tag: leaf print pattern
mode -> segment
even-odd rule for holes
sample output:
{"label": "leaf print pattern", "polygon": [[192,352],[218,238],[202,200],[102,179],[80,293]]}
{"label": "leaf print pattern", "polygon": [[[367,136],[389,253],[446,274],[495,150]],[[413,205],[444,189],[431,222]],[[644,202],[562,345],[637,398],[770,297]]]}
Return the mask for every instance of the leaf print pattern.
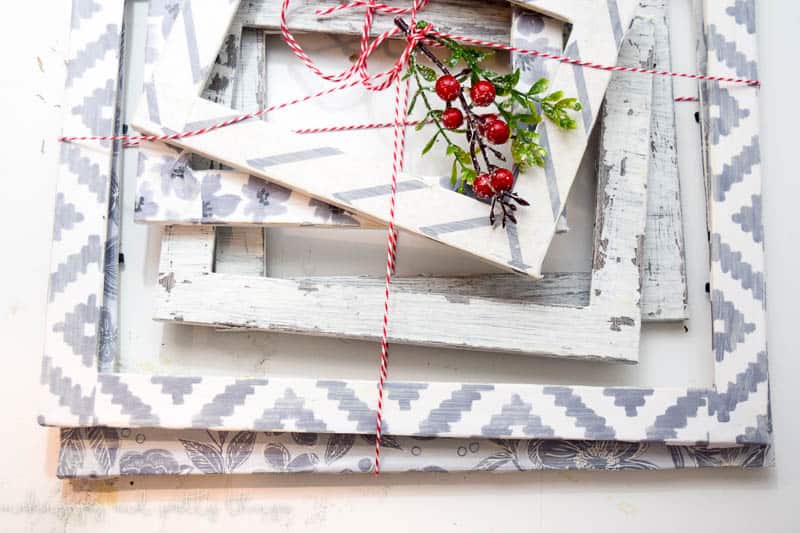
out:
{"label": "leaf print pattern", "polygon": [[355,442],[355,435],[349,434],[333,434],[329,435],[325,452],[324,459],[325,464],[330,464],[344,457],[352,448]]}
{"label": "leaf print pattern", "polygon": [[72,428],[70,429],[62,429],[60,435],[60,449],[58,463],[57,476],[61,478],[68,477],[74,477],[84,464],[85,447],[84,446],[80,428]]}
{"label": "leaf print pattern", "polygon": [[212,431],[206,431],[209,441],[205,442],[190,440],[180,439],[187,456],[194,466],[204,473],[213,474],[234,473],[236,469],[246,462],[252,454],[256,440],[256,433],[247,431],[236,432],[232,439],[225,445],[229,432],[217,432],[216,438]]}
{"label": "leaf print pattern", "polygon": [[767,464],[767,455],[769,451],[767,447],[708,448],[676,446],[671,450],[676,467],[683,468],[687,467],[687,458],[691,462],[690,466],[701,468],[722,467],[757,468],[761,468]]}
{"label": "leaf print pattern", "polygon": [[315,433],[291,433],[292,440],[299,445],[304,446],[312,446],[316,444],[319,436]]}
{"label": "leaf print pattern", "polygon": [[218,450],[206,444],[201,442],[179,439],[183,445],[187,455],[192,464],[201,471],[206,474],[221,474],[225,472],[222,455]]}
{"label": "leaf print pattern", "polygon": [[531,440],[528,445],[528,454],[531,462],[546,469],[617,470],[649,470],[657,468],[655,464],[641,458],[647,451],[648,447],[647,443],[626,443],[614,441],[570,441],[548,440]]}
{"label": "leaf print pattern", "polygon": [[246,461],[252,454],[256,440],[256,432],[243,431],[235,434],[228,445],[226,453],[227,471],[233,472]]}
{"label": "leaf print pattern", "polygon": [[[137,430],[133,439],[130,430],[109,430],[105,428],[62,429],[58,468],[59,477],[131,475],[142,475],[301,472],[348,473],[367,473],[373,471],[374,437],[346,434],[326,434],[189,431],[181,434],[192,438],[176,440],[174,433],[147,429]],[[774,460],[769,446],[747,446],[722,449],[608,441],[581,441],[481,439],[423,439],[400,437],[388,441],[392,446],[384,449],[385,472],[453,472],[484,471],[503,472],[544,470],[638,470],[721,467],[754,468],[772,465]],[[256,448],[264,453],[253,453]]]}
{"label": "leaf print pattern", "polygon": [[[384,448],[401,450],[402,448],[399,441],[396,437],[389,435],[382,435],[381,440],[381,448]],[[365,441],[374,446],[376,438],[375,435],[361,435],[361,438]]]}
{"label": "leaf print pattern", "polygon": [[282,443],[268,443],[265,448],[264,455],[266,462],[274,469],[280,472],[309,472],[314,471],[319,461],[318,456],[313,453],[302,453],[293,458],[289,450]]}
{"label": "leaf print pattern", "polygon": [[515,440],[498,440],[492,439],[492,442],[499,446],[499,450],[484,458],[476,465],[475,470],[480,471],[494,471],[509,466],[513,465],[515,469],[521,471],[523,470],[519,463],[518,452],[519,441]]}
{"label": "leaf print pattern", "polygon": [[107,475],[116,461],[116,457],[119,449],[119,437],[116,429],[104,427],[91,427],[86,430],[89,446],[93,453],[96,461],[102,469],[102,474]]}

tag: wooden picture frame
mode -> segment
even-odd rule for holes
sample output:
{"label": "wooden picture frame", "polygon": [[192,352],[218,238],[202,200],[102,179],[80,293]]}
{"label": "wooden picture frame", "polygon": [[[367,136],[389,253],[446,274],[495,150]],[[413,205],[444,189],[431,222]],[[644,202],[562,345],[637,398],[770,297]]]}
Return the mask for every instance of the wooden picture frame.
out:
{"label": "wooden picture frame", "polygon": [[[753,208],[753,197],[759,197],[761,184],[757,150],[745,161],[736,155],[758,134],[757,89],[710,82],[707,89],[714,116],[730,126],[708,137],[710,182],[716,194],[708,200],[713,246],[711,272],[712,308],[715,318],[712,339],[716,386],[708,389],[611,387],[389,382],[385,417],[389,434],[427,436],[529,438],[632,441],[766,447],[771,443],[764,308],[763,243],[759,211]],[[98,372],[98,306],[104,283],[103,257],[88,251],[107,236],[108,183],[111,155],[96,144],[74,143],[66,148],[58,182],[46,344],[42,378],[44,393],[40,422],[47,425],[186,428],[204,426],[213,428],[370,434],[374,426],[374,381],[131,375]],[[715,75],[736,75],[740,64],[727,65],[719,47],[721,42],[755,64],[756,51],[753,12],[740,13],[734,1],[706,3],[707,28],[723,38],[710,42],[708,66]],[[100,117],[96,101],[87,99],[109,73],[98,74],[115,52],[109,47],[100,61],[87,65],[74,62],[70,71],[80,77],[80,84],[68,85],[65,127],[72,131],[98,134],[101,124],[85,122],[85,116]],[[73,59],[111,23],[121,21],[121,12],[105,5],[80,29],[81,38],[70,40]],[[747,116],[734,121],[730,106],[720,104],[722,94],[737,100],[739,110],[747,110]],[[81,104],[95,105],[88,116]]]}
{"label": "wooden picture frame", "polygon": [[[138,222],[279,226],[294,225],[324,227],[375,227],[369,222],[303,197],[297,193],[236,171],[191,169],[188,154],[147,143],[140,151],[135,217]],[[687,316],[680,190],[675,149],[674,116],[671,81],[657,78],[654,83],[648,199],[648,211],[642,279],[641,313],[644,321],[658,322],[684,320]],[[562,54],[563,25],[555,21],[515,7],[512,13],[511,37],[490,23],[479,37]],[[230,101],[232,92],[240,93],[239,86],[247,86],[254,95],[254,107],[242,106],[248,95],[238,96],[234,107],[243,112],[254,111],[265,105],[264,80],[233,78],[227,55],[218,58],[212,68],[210,87],[225,87],[228,95],[219,94],[207,88],[205,97],[217,101]],[[549,302],[570,306],[584,306],[589,302],[590,276],[584,273],[544,274]],[[240,10],[226,40],[226,55],[238,44],[240,37],[237,32],[245,25],[273,31],[278,28],[276,8],[249,3]],[[152,7],[148,22],[148,52],[144,75],[147,81],[178,11]],[[642,14],[655,20],[657,37],[656,62],[660,65],[670,65],[669,37],[663,0],[651,0],[643,4]],[[512,63],[523,72],[523,82],[531,84],[541,77],[549,77],[555,63],[528,56],[512,54]],[[293,13],[301,18],[300,27],[305,31],[350,31],[353,25],[338,26],[329,19],[302,19],[302,13]],[[499,281],[509,288],[508,294],[527,294],[536,287],[504,276],[494,280],[490,275],[484,282],[495,287]],[[254,231],[242,228],[230,230],[250,242],[262,239]],[[459,23],[458,7],[451,4],[449,20]],[[171,236],[173,241],[187,235],[188,229]],[[256,51],[249,61],[264,61]],[[257,196],[267,200],[258,206],[252,199]],[[491,13],[504,12],[498,4]],[[418,290],[431,290],[426,282]],[[554,297],[560,294],[565,298],[560,302]],[[356,285],[364,282],[356,279],[351,282]],[[606,208],[601,201],[596,209]],[[486,20],[494,20],[487,12]],[[432,17],[442,17],[437,11]],[[476,278],[471,283],[483,283]],[[465,11],[475,6],[464,6]]]}
{"label": "wooden picture frame", "polygon": [[[392,308],[393,322],[389,333],[391,342],[476,350],[604,360],[637,361],[640,317],[638,308],[642,238],[644,231],[652,80],[648,77],[617,76],[613,82],[617,93],[609,94],[603,133],[605,150],[600,165],[599,198],[615,198],[606,209],[598,213],[593,271],[588,305],[579,308],[545,306],[537,302],[537,294],[548,293],[568,280],[553,276],[551,284],[531,284],[518,275],[471,279],[442,279],[432,278],[396,280]],[[321,278],[281,279],[214,273],[214,233],[211,229],[172,227],[166,231],[159,280],[162,289],[155,315],[157,319],[218,328],[244,328],[375,341],[380,317],[369,311],[379,308],[383,289],[380,280],[360,278]],[[621,58],[637,66],[651,65],[654,46],[654,30],[651,22],[640,21],[632,31],[638,34],[622,46]],[[575,325],[580,323],[581,337],[574,336]]]}
{"label": "wooden picture frame", "polygon": [[[623,219],[632,223],[609,233],[597,229],[597,239],[606,242],[605,249],[597,248],[593,275],[571,273],[550,275],[543,283],[529,284],[525,279],[507,275],[472,278],[442,279],[431,278],[396,280],[395,286],[401,290],[405,301],[426,311],[422,314],[399,312],[399,316],[439,317],[443,321],[452,313],[465,314],[458,322],[464,325],[455,328],[450,324],[444,329],[452,331],[449,341],[431,335],[430,318],[411,322],[426,325],[408,337],[398,337],[404,342],[464,348],[610,360],[636,361],[638,354],[639,312],[636,306],[640,276],[637,270],[628,266],[643,263],[637,255],[642,232],[643,212],[621,197],[616,209],[628,209],[633,216]],[[257,279],[247,276],[213,275],[215,231],[189,227],[169,229],[164,243],[159,277],[162,291],[156,318],[223,328],[255,328],[369,339],[374,333],[362,318],[381,288],[375,280],[360,278],[322,278],[295,280]],[[288,297],[304,299],[293,303],[281,302],[273,296],[267,300],[288,309],[297,302],[304,318],[293,322],[284,314],[261,309],[258,315],[283,318],[267,324],[251,319],[252,302],[240,299],[217,306],[200,306],[215,311],[213,316],[197,317],[194,304],[186,308],[186,298],[202,297],[206,302],[214,294],[228,293],[232,283],[245,286],[255,285],[270,292],[283,290]],[[305,298],[312,292],[324,299],[333,286],[347,294],[332,295],[354,303],[349,313],[325,313],[325,306],[311,304]],[[474,328],[472,322],[484,325],[495,316],[499,324],[508,323],[504,316],[517,316],[521,311],[536,314],[518,334],[516,326],[505,329],[502,335],[492,335],[490,327]],[[253,232],[246,237],[252,252],[245,260],[256,269],[248,273],[264,274],[259,265],[258,251],[264,236]],[[559,338],[567,337],[576,323],[581,323],[588,342],[565,345]],[[522,66],[529,84],[538,79],[537,65],[527,61]],[[645,131],[637,140],[642,155],[647,153],[648,137]],[[331,317],[345,318],[335,326],[324,322]],[[600,196],[618,197],[614,186]],[[151,55],[158,55],[158,46],[148,45]],[[260,85],[244,77],[242,85]],[[193,282],[187,276],[200,275],[204,279]],[[488,332],[477,336],[469,332],[482,329]],[[219,285],[221,292],[209,291],[209,286]],[[604,209],[600,216],[600,228],[607,215]],[[552,308],[554,304],[582,309]],[[167,26],[154,20],[156,30]],[[589,286],[593,280],[596,290],[590,295]],[[536,305],[519,305],[519,299]],[[649,116],[638,120],[644,127]],[[190,256],[182,257],[179,251],[186,251]],[[639,189],[639,199],[643,201],[643,192]],[[439,302],[431,308],[431,299]],[[636,80],[642,85],[650,80]]]}
{"label": "wooden picture frame", "polygon": [[[520,212],[520,223],[505,231],[494,231],[487,222],[485,204],[443,187],[408,176],[401,177],[397,227],[476,255],[502,268],[538,277],[541,263],[563,209],[562,200],[571,185],[610,76],[608,72],[558,68],[553,83],[578,96],[585,107],[577,131],[561,132],[545,126],[539,132],[550,153],[550,162],[541,176],[526,172],[518,187],[520,195],[548,199]],[[378,221],[386,222],[384,185],[376,176],[372,162],[346,155],[351,148],[328,139],[321,144],[260,121],[247,121],[236,125],[246,139],[267,139],[277,135],[282,142],[271,144],[267,155],[262,146],[250,146],[242,142],[226,142],[231,128],[224,128],[202,136],[176,139],[172,144],[223,162],[245,172],[259,176]],[[206,78],[202,75],[203,64],[211,64],[239,2],[226,6],[192,5],[190,0],[182,9],[156,72],[158,82],[144,99],[133,125],[149,134],[179,131],[233,115],[231,110],[188,95],[198,95]],[[631,19],[636,2],[629,0],[607,3],[590,0],[571,0],[571,4],[537,2],[534,8],[561,15],[574,24],[566,50],[577,58],[582,47],[591,46],[599,61],[615,62],[623,30]],[[335,173],[338,165],[343,164],[342,178],[335,180],[314,179],[312,167],[324,157],[326,169]],[[218,149],[230,153],[215,154]]]}

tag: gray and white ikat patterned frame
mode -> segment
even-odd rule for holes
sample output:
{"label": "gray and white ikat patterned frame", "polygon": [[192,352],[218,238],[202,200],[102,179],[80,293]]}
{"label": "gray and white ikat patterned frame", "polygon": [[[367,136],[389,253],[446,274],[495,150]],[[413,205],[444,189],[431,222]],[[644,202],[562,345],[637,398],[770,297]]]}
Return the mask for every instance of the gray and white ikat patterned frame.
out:
{"label": "gray and white ikat patterned frame", "polygon": [[[547,199],[519,212],[520,223],[506,231],[495,231],[488,223],[485,204],[440,185],[407,175],[400,177],[397,227],[477,256],[501,268],[539,277],[541,264],[563,210],[563,202],[571,186],[611,75],[607,72],[558,68],[553,82],[568,93],[578,95],[584,107],[577,130],[566,132],[543,124],[538,131],[551,156],[545,172],[526,171],[519,181],[518,192],[525,197]],[[367,218],[386,223],[388,174],[376,171],[376,161],[352,153],[353,147],[342,137],[319,140],[291,133],[285,127],[254,120],[238,124],[234,135],[229,127],[200,136],[177,139],[171,144],[220,161],[246,173],[256,175],[331,204],[356,212]],[[212,63],[239,2],[224,6],[186,0],[155,73],[155,81],[132,124],[147,133],[162,133],[201,127],[237,114],[227,106],[216,105],[198,96],[209,72],[202,65]],[[529,6],[573,22],[566,50],[577,58],[582,49],[591,48],[599,61],[615,63],[623,32],[634,14],[635,0],[600,2],[593,0],[572,0],[568,3],[541,1]],[[321,163],[337,180],[320,180],[314,173]],[[266,147],[261,139],[275,139]]]}
{"label": "gray and white ikat patterned frame", "polygon": [[[620,169],[619,143],[633,148],[628,164],[629,178],[611,175],[600,197],[592,277],[581,274],[555,274],[535,285],[518,276],[445,279],[428,278],[396,279],[395,286],[399,293],[393,300],[392,342],[502,352],[604,360],[637,361],[638,355],[641,246],[645,217],[645,192],[642,186],[647,172],[652,85],[649,77],[617,77],[615,94],[606,112],[607,124],[618,122],[621,126],[605,128],[602,138],[608,146],[600,170]],[[168,230],[162,248],[159,303],[155,316],[160,320],[222,328],[244,328],[372,340],[380,329],[373,309],[380,307],[381,290],[380,281],[356,277],[280,279],[214,273],[214,230],[196,227]],[[652,24],[641,21],[636,35],[624,43],[621,59],[626,65],[651,66],[654,41]],[[538,79],[537,62],[520,60],[528,84]],[[586,298],[566,298],[558,308],[550,305],[552,294],[580,293],[585,288]],[[201,69],[211,68],[213,57],[201,57]],[[524,327],[509,325],[506,316],[515,316]],[[633,177],[637,185],[632,187],[619,182]],[[635,105],[623,98],[630,93],[637,97]],[[581,336],[574,335],[575,324],[581,324]],[[471,297],[479,295],[492,296],[492,300]],[[343,301],[349,302],[346,312],[341,305]],[[458,314],[459,321],[448,318]]]}
{"label": "gray and white ikat patterned frame", "polygon": [[[711,285],[714,320],[711,352],[715,362],[715,387],[703,389],[390,382],[385,415],[391,435],[636,441],[696,445],[685,453],[701,454],[700,445],[742,446],[740,453],[758,453],[771,443],[764,308],[763,232],[757,203],[761,188],[757,150],[748,149],[758,137],[757,90],[712,82],[708,87],[711,123],[707,123],[710,179],[714,196],[709,199],[712,246]],[[373,428],[375,392],[372,381],[158,376],[99,373],[97,363],[99,301],[104,280],[102,255],[86,252],[106,237],[107,188],[111,154],[94,143],[66,145],[58,181],[45,354],[42,377],[44,392],[41,421],[45,425],[190,428],[370,434]],[[102,125],[86,120],[85,106],[91,105],[93,112],[114,102],[94,103],[98,68],[116,53],[115,44],[100,52],[104,31],[121,20],[121,5],[116,13],[105,6],[94,12],[78,12],[81,39],[72,38],[65,131],[100,134]],[[756,66],[754,14],[732,1],[706,3],[709,71],[719,75],[747,75],[739,71]],[[90,61],[74,61],[91,48]]]}

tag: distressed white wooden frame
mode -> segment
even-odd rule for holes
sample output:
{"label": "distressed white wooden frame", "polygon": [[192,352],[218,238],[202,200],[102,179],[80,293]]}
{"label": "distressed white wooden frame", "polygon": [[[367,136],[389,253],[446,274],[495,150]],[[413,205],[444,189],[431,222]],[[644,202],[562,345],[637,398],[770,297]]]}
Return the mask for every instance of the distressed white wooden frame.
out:
{"label": "distressed white wooden frame", "polygon": [[[618,219],[606,212],[604,194],[599,197],[600,210],[588,304],[579,309],[542,305],[536,295],[561,292],[570,296],[587,287],[585,274],[550,275],[548,283],[532,287],[524,280],[505,276],[487,280],[485,289],[479,289],[479,280],[408,280],[398,286],[410,289],[393,300],[395,320],[390,333],[392,342],[538,355],[636,362],[637,358],[641,314],[637,306],[640,292],[641,238],[644,231],[644,200],[639,204],[614,189],[607,194],[617,200],[617,211],[626,215]],[[212,274],[214,232],[197,229],[171,230],[165,245],[159,280],[162,288],[155,318],[212,327],[245,328],[372,340],[379,329],[368,317],[376,316],[369,309],[380,307],[380,284],[368,279],[350,278],[289,280]],[[637,120],[644,126],[628,130],[640,135],[636,140],[645,159],[648,152],[651,85],[642,79],[635,81],[645,92],[638,108],[646,113]],[[209,303],[217,295],[231,295],[235,287],[251,287],[255,285],[272,296],[254,303],[248,297],[227,299],[215,305],[195,305],[198,297]],[[522,306],[519,296],[504,300],[470,297],[500,287],[509,295],[533,295],[533,300]],[[180,239],[192,239],[208,252],[202,269],[196,271],[197,260],[195,247],[181,245]],[[191,264],[185,265],[173,249],[192,251]],[[525,83],[533,83],[539,76],[527,71]],[[628,59],[638,66],[650,66],[635,56]],[[454,291],[457,286],[465,291],[458,297],[443,290]],[[580,324],[582,334],[577,340],[573,333],[576,324]],[[341,310],[340,301],[352,302],[346,313]],[[614,220],[608,229],[603,223],[607,216]],[[256,296],[256,290],[246,290],[242,294]],[[211,64],[201,63],[201,69],[211,69]],[[649,42],[652,48],[653,36],[650,28]],[[507,316],[516,316],[510,325]],[[561,304],[576,304],[574,299]],[[647,170],[638,176],[644,180]]]}
{"label": "distressed white wooden frame", "polygon": [[[771,442],[764,307],[763,244],[760,205],[761,184],[758,145],[758,94],[755,89],[712,82],[707,85],[708,123],[709,208],[712,245],[711,277],[715,386],[709,389],[565,386],[389,382],[385,416],[389,433],[400,435],[532,438],[600,439],[735,446],[752,444],[766,447]],[[98,306],[104,283],[102,255],[87,253],[107,236],[108,183],[109,151],[94,144],[75,143],[65,147],[57,187],[50,290],[42,381],[45,391],[40,422],[47,425],[78,426],[96,424],[121,427],[210,428],[369,433],[373,430],[375,397],[374,382],[301,379],[153,376],[97,372]],[[87,119],[109,102],[94,102],[95,88],[106,79],[95,74],[97,66],[112,60],[113,49],[93,50],[91,62],[80,62],[84,49],[101,38],[108,25],[121,20],[121,2],[116,7],[107,2],[70,40],[70,73],[77,80],[67,84],[64,131],[97,135],[102,124]],[[750,76],[757,67],[754,14],[732,0],[706,2],[709,70],[718,75]]]}
{"label": "distressed white wooden frame", "polygon": [[[564,132],[544,126],[538,131],[551,156],[544,172],[528,171],[520,178],[517,191],[523,196],[542,200],[521,211],[518,224],[504,232],[489,226],[484,203],[412,176],[401,176],[398,200],[398,227],[478,256],[502,268],[538,277],[541,264],[563,208],[563,199],[571,186],[610,76],[607,72],[563,67],[557,70],[553,82],[570,94],[576,94],[584,105],[577,131]],[[377,221],[386,222],[387,174],[376,175],[376,163],[349,153],[354,149],[346,143],[329,139],[322,143],[290,133],[282,127],[259,121],[246,121],[233,128],[224,128],[203,136],[177,139],[172,144],[223,162],[241,171],[253,174]],[[236,114],[228,108],[211,103],[197,96],[207,75],[202,66],[213,59],[239,2],[223,8],[219,4],[193,3],[189,0],[183,7],[156,71],[154,88],[141,103],[134,127],[149,133],[180,132]],[[635,1],[570,0],[569,6],[538,2],[534,9],[543,8],[573,23],[566,52],[576,58],[584,47],[592,49],[598,62],[615,62],[623,30],[634,13]],[[321,161],[334,180],[320,180],[313,171]],[[264,138],[278,141],[264,146]]]}
{"label": "distressed white wooden frame", "polygon": [[[310,202],[297,193],[236,171],[191,169],[188,154],[176,154],[166,146],[149,143],[149,148],[140,150],[140,172],[137,176],[139,193],[136,212],[137,220],[162,223],[208,223],[278,225],[369,227],[369,223],[314,201]],[[648,222],[646,229],[641,306],[643,321],[670,321],[686,319],[686,307],[679,183],[675,158],[674,125],[671,82],[667,78],[654,80],[652,150],[648,183]],[[495,296],[514,295],[520,300],[533,293],[535,302],[571,306],[584,306],[588,303],[591,278],[588,273],[545,274],[544,283],[534,285],[506,276],[453,280],[421,280],[416,292],[441,292],[442,287],[471,286],[469,293],[489,295],[491,291],[477,289],[481,282],[495,290],[506,289]],[[258,76],[235,78],[228,66],[242,26],[254,26],[275,31],[280,11],[262,4],[259,11],[251,4],[241,7],[223,48],[225,52],[212,66],[211,85],[241,94],[240,84],[247,85],[255,101],[252,107],[233,104],[240,111],[252,111],[265,105],[265,87]],[[512,16],[511,41],[514,45],[562,54],[563,24],[515,7]],[[145,79],[149,77],[178,11],[169,12],[153,1],[148,22],[148,50]],[[656,25],[656,63],[669,66],[669,38],[663,1],[652,0],[643,4],[643,15],[652,17]],[[529,84],[542,77],[550,77],[555,63],[512,53],[513,66],[523,71],[523,83]],[[303,21],[298,28],[309,31],[346,31],[353,26],[335,24],[332,20],[313,17]],[[447,4],[448,24],[467,24],[475,17],[461,16],[460,11],[476,9],[474,5]],[[503,42],[509,42],[509,35],[490,23],[488,27],[468,27],[470,33],[484,31],[478,37]],[[239,235],[251,245],[260,238],[255,230],[242,229],[226,230]],[[496,6],[488,13],[487,6],[481,2],[482,20],[494,21],[490,14],[505,12]],[[213,92],[204,97],[225,103],[224,96]],[[292,13],[293,20],[309,9],[306,5]],[[349,284],[361,287],[367,280],[352,279]],[[266,207],[254,200],[257,196],[267,196]],[[173,241],[186,235],[189,229],[170,236]],[[404,285],[414,292],[414,280],[404,280]],[[246,261],[254,264],[259,259],[251,254]],[[347,278],[336,278],[338,283],[348,283]],[[169,255],[171,248],[165,247],[163,253]],[[439,12],[425,15],[439,17]],[[601,202],[598,211],[606,208]]]}

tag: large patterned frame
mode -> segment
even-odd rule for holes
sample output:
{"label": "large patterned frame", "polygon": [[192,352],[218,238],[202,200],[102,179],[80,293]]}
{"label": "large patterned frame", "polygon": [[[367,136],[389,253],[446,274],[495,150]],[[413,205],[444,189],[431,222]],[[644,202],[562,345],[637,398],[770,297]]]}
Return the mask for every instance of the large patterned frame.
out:
{"label": "large patterned frame", "polygon": [[[711,276],[715,386],[707,389],[389,382],[384,416],[389,434],[419,436],[531,438],[662,442],[668,444],[769,446],[771,439],[765,322],[760,170],[758,144],[758,94],[756,89],[709,82],[705,93],[709,110],[706,130],[711,197],[708,201],[712,253]],[[369,434],[374,430],[375,382],[301,379],[151,376],[99,372],[97,351],[104,278],[102,244],[106,239],[112,147],[89,143],[64,144],[58,182],[45,351],[42,376],[44,392],[40,421],[44,425],[228,429]],[[70,50],[64,132],[102,134],[111,127],[102,111],[113,104],[113,86],[92,77],[99,67],[118,58],[118,41],[107,36],[119,27],[123,3],[105,3],[92,10],[75,10]],[[708,0],[705,5],[709,71],[719,75],[754,77],[757,57],[754,13],[740,2]],[[97,86],[111,86],[110,91],[97,91]]]}

